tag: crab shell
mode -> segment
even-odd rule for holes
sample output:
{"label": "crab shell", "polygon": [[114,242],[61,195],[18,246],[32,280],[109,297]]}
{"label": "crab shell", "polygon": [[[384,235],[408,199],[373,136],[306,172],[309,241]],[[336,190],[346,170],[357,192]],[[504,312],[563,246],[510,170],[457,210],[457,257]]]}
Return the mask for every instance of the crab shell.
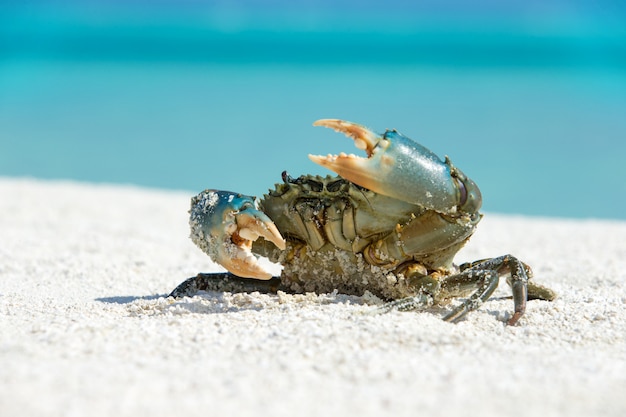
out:
{"label": "crab shell", "polygon": [[268,257],[272,261],[284,265],[281,277],[283,284],[298,292],[331,292],[336,290],[341,293],[361,295],[367,291],[385,299],[396,299],[416,295],[416,290],[401,272],[404,263],[415,269],[416,265],[421,265],[424,275],[438,273],[445,275],[453,273],[456,269],[452,262],[454,256],[468,239],[480,217],[458,216],[451,223],[458,229],[460,219],[462,232],[446,236],[443,246],[439,237],[436,242],[421,238],[422,250],[399,256],[398,252],[385,247],[386,239],[401,250],[406,237],[401,236],[403,228],[418,217],[432,226],[441,223],[441,215],[431,210],[368,190],[340,177],[303,176],[294,179],[283,173],[283,183],[279,184],[259,201],[259,207],[274,223],[286,241],[286,247],[283,251],[266,240],[260,239],[253,243],[252,252]]}

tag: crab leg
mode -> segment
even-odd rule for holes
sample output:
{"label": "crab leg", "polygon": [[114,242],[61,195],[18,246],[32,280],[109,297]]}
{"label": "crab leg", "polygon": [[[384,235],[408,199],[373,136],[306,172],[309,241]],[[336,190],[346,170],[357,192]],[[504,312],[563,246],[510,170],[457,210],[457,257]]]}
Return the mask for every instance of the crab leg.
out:
{"label": "crab leg", "polygon": [[242,278],[227,272],[225,273],[200,273],[193,277],[189,278],[176,287],[168,296],[173,298],[192,297],[200,291],[213,291],[237,293],[254,292],[258,292],[266,294],[275,294],[277,291],[290,292],[290,289],[282,285],[280,277],[275,277],[265,280]]}
{"label": "crab leg", "polygon": [[252,243],[260,237],[271,242],[281,250],[285,250],[285,241],[276,227],[269,217],[257,209],[256,200],[252,197],[225,191],[207,190],[192,199],[190,213],[191,239],[197,246],[210,256],[212,260],[218,263],[235,275],[246,278],[270,279],[272,274],[259,265],[255,256],[251,251]]}
{"label": "crab leg", "polygon": [[481,204],[481,197],[477,186],[460,171],[451,164],[448,158],[443,161],[431,151],[394,130],[387,130],[382,136],[361,125],[337,119],[322,119],[315,122],[313,126],[322,126],[331,128],[353,139],[356,147],[365,151],[368,158],[359,157],[352,154],[329,155],[325,156],[309,155],[310,160],[333,171],[348,180],[378,193],[443,213],[454,213],[458,209],[465,212],[477,212]]}
{"label": "crab leg", "polygon": [[[497,272],[492,270],[477,270],[464,272],[445,279],[444,285],[459,288],[476,286],[476,281],[478,281],[477,289],[470,297],[443,317],[443,321],[456,322],[462,318],[469,312],[478,308],[494,293],[498,286],[499,280],[499,276]],[[508,324],[512,325],[516,323],[519,318],[524,312],[527,299],[518,295],[514,289],[515,309],[516,313],[520,314],[510,320]],[[520,286],[520,290],[525,290],[526,286]]]}
{"label": "crab leg", "polygon": [[[507,325],[515,325],[524,314],[528,299],[554,300],[557,296],[552,290],[528,281],[532,276],[532,270],[528,266],[511,255],[505,255],[499,257],[477,261],[459,266],[461,271],[457,274],[441,278],[435,292],[431,293],[430,289],[426,286],[419,288],[419,292],[416,296],[390,302],[382,307],[379,311],[386,312],[394,309],[401,310],[423,309],[433,304],[423,302],[430,296],[432,300],[436,296],[442,299],[457,297],[470,293],[469,297],[458,306],[442,318],[446,321],[456,322],[463,318],[468,312],[478,309],[482,304],[489,299],[498,286],[500,278],[506,277],[508,283],[511,288],[514,305],[514,311],[507,321]],[[428,279],[424,283],[431,283]]]}

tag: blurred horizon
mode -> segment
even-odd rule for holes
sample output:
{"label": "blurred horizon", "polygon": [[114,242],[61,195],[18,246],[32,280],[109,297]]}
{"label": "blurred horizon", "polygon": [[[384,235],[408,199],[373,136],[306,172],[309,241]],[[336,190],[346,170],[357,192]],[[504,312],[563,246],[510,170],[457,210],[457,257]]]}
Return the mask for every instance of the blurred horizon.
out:
{"label": "blurred horizon", "polygon": [[383,5],[373,1],[306,1],[296,3],[278,0],[262,2],[250,0],[233,2],[171,1],[50,1],[6,3],[1,18],[2,56],[9,59],[53,59],[219,63],[364,64],[377,66],[395,64],[530,66],[626,67],[626,24],[626,3],[605,1],[549,2],[534,1],[501,3],[486,1],[472,2],[471,6],[461,1],[388,1]]}
{"label": "blurred horizon", "polygon": [[205,188],[220,188],[261,196],[288,170],[292,176],[304,174],[331,174],[308,160],[307,155],[357,151],[350,141],[333,132],[310,127],[318,118],[342,118],[366,125],[378,132],[394,127],[442,156],[446,155],[482,188],[485,211],[559,217],[625,219],[626,166],[626,1],[598,1],[420,1],[257,1],[251,0],[206,2],[197,0],[61,1],[0,2],[0,176],[63,179],[199,191]]}

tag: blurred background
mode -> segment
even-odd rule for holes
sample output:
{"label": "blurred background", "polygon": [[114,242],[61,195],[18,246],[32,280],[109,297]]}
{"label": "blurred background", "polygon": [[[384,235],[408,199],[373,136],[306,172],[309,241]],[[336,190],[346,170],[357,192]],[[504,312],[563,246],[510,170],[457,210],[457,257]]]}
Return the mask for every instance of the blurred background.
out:
{"label": "blurred background", "polygon": [[341,118],[361,123],[379,131],[394,127],[442,156],[446,155],[482,187],[484,211],[543,216],[626,219],[626,2],[619,0],[406,1],[332,0],[303,1],[95,0],[1,1],[0,6],[0,176],[118,183],[198,192],[209,187],[260,195],[279,180],[284,169],[294,176],[306,173],[326,175],[326,171],[309,161],[306,155],[357,151],[347,137],[310,124],[318,118]]}

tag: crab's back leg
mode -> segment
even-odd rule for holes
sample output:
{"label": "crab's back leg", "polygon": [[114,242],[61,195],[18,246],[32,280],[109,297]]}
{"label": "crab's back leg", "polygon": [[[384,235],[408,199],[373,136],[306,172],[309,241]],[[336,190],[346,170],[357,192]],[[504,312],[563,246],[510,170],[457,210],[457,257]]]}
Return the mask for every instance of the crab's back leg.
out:
{"label": "crab's back leg", "polygon": [[[518,260],[517,261],[521,264],[528,279],[527,284],[527,300],[536,300],[553,301],[557,296],[554,290],[539,284],[538,284],[532,280],[533,272],[529,265]],[[497,264],[501,259],[508,258],[516,259],[510,255],[507,255],[496,258],[490,258],[484,259],[462,264],[458,267],[462,271],[470,268],[474,268],[480,266],[484,267],[490,265]]]}
{"label": "crab's back leg", "polygon": [[[532,274],[530,267],[511,255],[505,255],[500,257],[477,261],[461,265],[459,273],[440,279],[436,287],[425,277],[424,282],[430,285],[419,288],[420,292],[415,299],[416,308],[421,305],[425,293],[431,295],[435,302],[472,293],[469,297],[449,313],[442,318],[446,321],[456,322],[465,316],[468,312],[478,309],[493,293],[497,287],[501,277],[507,277],[507,282],[512,290],[514,305],[514,311],[506,324],[515,325],[525,312],[527,299],[540,299],[550,301],[556,298],[556,294],[548,288],[528,282]],[[390,308],[405,309],[411,309],[411,298],[395,301],[389,304]]]}
{"label": "crab's back leg", "polygon": [[288,288],[282,286],[280,277],[273,277],[267,280],[248,278],[242,278],[227,272],[225,273],[200,273],[193,277],[189,278],[176,287],[169,295],[169,297],[177,298],[194,296],[200,291],[212,291],[238,293],[256,292],[274,294],[278,291],[291,292]]}
{"label": "crab's back leg", "polygon": [[[474,275],[480,277],[482,274],[489,273],[496,275],[496,285],[500,277],[507,277],[507,282],[511,288],[514,304],[514,311],[507,323],[510,325],[515,325],[525,312],[527,300],[532,299],[540,299],[550,301],[556,299],[556,294],[551,290],[545,287],[529,282],[529,280],[532,276],[532,271],[530,267],[510,254],[498,257],[474,262],[467,264],[461,265],[461,273],[447,278],[443,284],[442,282],[442,287],[455,288],[455,281],[461,276]],[[456,310],[463,309],[465,305],[471,304],[480,291],[480,287],[476,292],[457,309],[444,318],[455,320],[463,316],[464,312],[457,317],[453,317]],[[484,298],[478,297],[484,302],[488,297]],[[479,283],[480,278],[475,282]]]}
{"label": "crab's back leg", "polygon": [[479,269],[475,270],[469,269],[456,274],[439,280],[430,276],[425,276],[415,283],[419,290],[416,296],[393,301],[383,306],[382,311],[387,311],[395,309],[402,311],[413,310],[421,310],[434,304],[443,299],[474,291],[469,298],[443,317],[443,321],[454,322],[459,320],[469,312],[476,309],[493,294],[498,285],[499,276],[496,271]]}
{"label": "crab's back leg", "polygon": [[[474,271],[470,270],[448,277],[442,284],[443,288],[449,287],[461,291],[469,287],[476,288],[475,292],[462,303],[443,317],[443,321],[455,322],[461,319],[469,312],[477,309],[488,299],[489,299],[498,286],[499,280],[499,276],[496,271],[479,269]],[[524,298],[521,314],[525,308],[525,300]],[[516,303],[516,312],[517,310],[517,301]]]}

